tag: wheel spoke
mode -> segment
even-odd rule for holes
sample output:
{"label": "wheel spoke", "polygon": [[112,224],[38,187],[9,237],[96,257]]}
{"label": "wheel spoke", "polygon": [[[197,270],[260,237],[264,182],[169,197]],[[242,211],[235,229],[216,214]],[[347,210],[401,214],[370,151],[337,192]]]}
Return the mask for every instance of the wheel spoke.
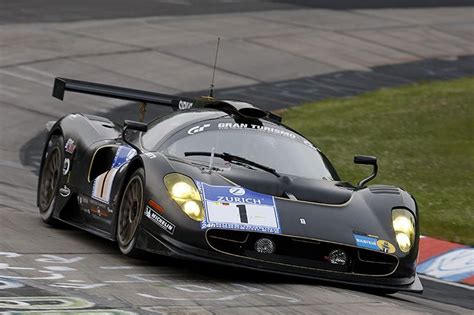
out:
{"label": "wheel spoke", "polygon": [[58,184],[59,178],[60,173],[58,171],[60,167],[60,153],[59,148],[56,147],[47,155],[45,164],[43,169],[43,173],[40,184],[40,212],[45,212],[49,207],[51,203],[54,198],[54,194],[56,190]]}
{"label": "wheel spoke", "polygon": [[125,246],[131,242],[136,232],[139,222],[141,213],[141,209],[143,201],[143,191],[142,182],[139,177],[134,177],[128,184],[123,194],[119,215],[118,234],[120,243]]}

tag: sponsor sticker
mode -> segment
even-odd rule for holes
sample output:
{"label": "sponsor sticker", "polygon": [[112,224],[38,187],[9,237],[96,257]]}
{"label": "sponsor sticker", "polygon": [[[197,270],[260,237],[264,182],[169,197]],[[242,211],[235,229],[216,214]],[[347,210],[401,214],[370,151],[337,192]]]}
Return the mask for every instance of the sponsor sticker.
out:
{"label": "sponsor sticker", "polygon": [[65,184],[63,187],[59,189],[59,192],[61,196],[66,198],[67,197],[70,195],[70,190]]}
{"label": "sponsor sticker", "polygon": [[203,125],[198,125],[190,128],[187,132],[187,133],[191,135],[194,134],[204,131],[204,129],[210,127],[210,124],[205,124]]}
{"label": "sponsor sticker", "polygon": [[356,243],[356,244],[358,247],[371,249],[374,250],[379,250],[379,248],[377,245],[377,238],[362,235],[354,234],[353,235],[355,239]]}
{"label": "sponsor sticker", "polygon": [[96,200],[83,195],[80,195],[77,197],[79,205],[82,209],[85,212],[90,215],[93,215],[97,217],[104,218],[108,218],[113,211],[111,208],[107,207],[100,202]]}
{"label": "sponsor sticker", "polygon": [[237,196],[241,196],[245,194],[245,189],[241,187],[233,187],[229,189],[229,192],[234,195]]}
{"label": "sponsor sticker", "polygon": [[65,147],[65,152],[70,153],[68,154],[73,154],[76,148],[76,146],[74,140],[73,140],[69,138],[66,143],[64,149]]}
{"label": "sponsor sticker", "polygon": [[178,109],[182,110],[189,109],[193,106],[193,103],[191,102],[186,101],[182,100],[180,100],[178,104]]}
{"label": "sponsor sticker", "polygon": [[370,249],[384,252],[390,254],[395,253],[396,249],[394,245],[387,241],[386,240],[378,239],[378,237],[374,235],[362,235],[354,233],[353,234],[354,238],[358,247]]}
{"label": "sponsor sticker", "polygon": [[90,208],[90,214],[97,215],[95,216],[107,218],[109,215],[109,211],[108,213],[107,209],[106,209],[99,205],[97,205]]}
{"label": "sponsor sticker", "polygon": [[385,240],[378,240],[377,243],[377,247],[382,251],[385,253],[390,253],[388,254],[395,253],[396,250],[394,245],[389,242]]}
{"label": "sponsor sticker", "polygon": [[203,196],[206,215],[201,225],[202,229],[214,228],[229,229],[260,232],[265,233],[281,234],[281,229],[273,196],[258,193],[241,187],[229,186],[215,186],[197,182],[197,185]]}
{"label": "sponsor sticker", "polygon": [[63,175],[67,175],[70,169],[70,160],[69,158],[65,158],[64,160],[63,167]]}
{"label": "sponsor sticker", "polygon": [[241,123],[219,123],[217,127],[222,130],[231,129],[251,129],[274,134],[295,139],[296,139],[296,134],[293,133],[282,129],[267,126],[257,125],[259,124]]}
{"label": "sponsor sticker", "polygon": [[147,205],[145,211],[145,216],[148,218],[164,230],[170,234],[173,235],[175,229],[175,225],[170,222],[163,217],[152,209],[151,207]]}

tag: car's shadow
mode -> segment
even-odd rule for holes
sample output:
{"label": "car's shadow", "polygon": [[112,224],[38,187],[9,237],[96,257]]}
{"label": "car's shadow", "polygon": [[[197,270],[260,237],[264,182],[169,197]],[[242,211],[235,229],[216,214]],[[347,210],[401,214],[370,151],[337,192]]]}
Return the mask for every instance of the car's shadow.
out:
{"label": "car's shadow", "polygon": [[76,228],[65,225],[53,229],[60,233],[65,233],[79,241],[91,246],[93,252],[99,252],[102,254],[116,255],[122,260],[125,265],[148,268],[150,272],[158,274],[163,270],[167,270],[163,274],[180,274],[179,278],[185,277],[187,281],[220,283],[224,284],[229,283],[242,283],[260,285],[299,285],[322,286],[330,290],[335,289],[342,289],[378,295],[382,296],[384,293],[374,289],[322,280],[286,275],[278,274],[270,272],[236,267],[214,263],[181,259],[150,253],[143,253],[137,257],[127,257],[120,252],[116,243],[88,233]]}

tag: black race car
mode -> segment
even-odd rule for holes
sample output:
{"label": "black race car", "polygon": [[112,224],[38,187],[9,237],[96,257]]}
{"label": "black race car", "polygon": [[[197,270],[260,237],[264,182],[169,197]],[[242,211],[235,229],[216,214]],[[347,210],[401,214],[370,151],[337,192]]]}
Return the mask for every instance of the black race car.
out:
{"label": "black race car", "polygon": [[53,125],[49,132],[42,157],[37,201],[41,217],[48,224],[64,222],[117,242],[123,254],[133,255],[141,251],[294,275],[360,285],[390,292],[399,290],[421,292],[422,286],[416,272],[416,261],[419,243],[418,210],[414,198],[401,188],[384,185],[365,186],[377,173],[376,157],[356,156],[353,162],[373,166],[373,173],[355,186],[341,180],[326,156],[305,137],[282,124],[279,116],[244,102],[216,100],[210,97],[192,99],[75,80],[56,78],[52,96],[63,100],[65,90],[173,107],[175,111],[148,124],[126,120],[122,128],[106,118],[77,113],[64,116]]}

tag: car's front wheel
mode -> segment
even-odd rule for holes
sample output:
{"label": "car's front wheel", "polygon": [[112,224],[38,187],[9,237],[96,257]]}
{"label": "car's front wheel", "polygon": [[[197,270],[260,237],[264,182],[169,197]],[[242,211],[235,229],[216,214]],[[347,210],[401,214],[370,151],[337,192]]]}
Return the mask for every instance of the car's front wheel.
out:
{"label": "car's front wheel", "polygon": [[130,256],[135,256],[139,254],[139,250],[135,248],[137,239],[138,229],[144,210],[144,172],[142,168],[138,168],[129,178],[122,193],[120,204],[117,223],[116,238],[120,249],[123,254]]}
{"label": "car's front wheel", "polygon": [[64,141],[62,136],[58,135],[53,135],[48,142],[48,147],[46,151],[44,163],[40,173],[38,194],[38,202],[41,219],[46,223],[51,225],[55,225],[59,222],[53,218],[53,212],[56,201],[60,178],[62,170],[64,157]]}

